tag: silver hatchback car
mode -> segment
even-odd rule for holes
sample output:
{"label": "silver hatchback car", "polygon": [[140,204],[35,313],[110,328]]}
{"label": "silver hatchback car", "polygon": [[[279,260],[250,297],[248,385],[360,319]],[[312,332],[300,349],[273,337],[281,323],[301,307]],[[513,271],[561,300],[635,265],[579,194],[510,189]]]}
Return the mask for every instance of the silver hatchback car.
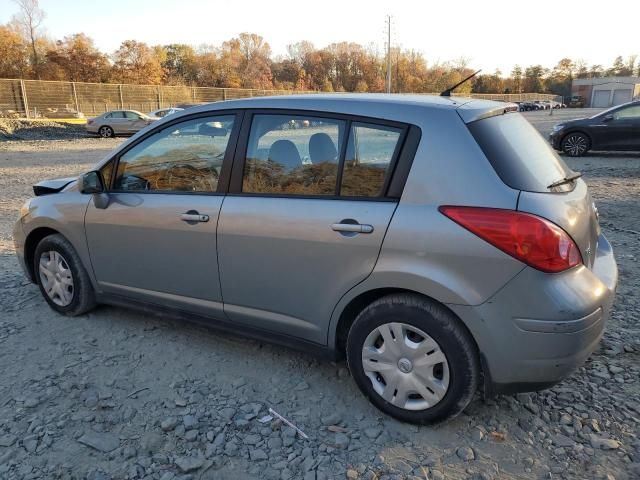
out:
{"label": "silver hatchback car", "polygon": [[38,284],[49,306],[64,315],[81,315],[100,303],[155,307],[236,331],[346,358],[355,383],[376,407],[400,420],[424,424],[444,420],[464,410],[480,386],[486,394],[542,389],[559,381],[583,362],[597,346],[611,309],[618,277],[612,248],[599,229],[597,212],[584,181],[571,171],[530,124],[509,104],[459,98],[373,95],[310,95],[263,98],[215,103],[168,116],[135,135],[80,178],[45,181],[34,186],[36,197],[25,204],[14,232],[16,250],[27,276]]}

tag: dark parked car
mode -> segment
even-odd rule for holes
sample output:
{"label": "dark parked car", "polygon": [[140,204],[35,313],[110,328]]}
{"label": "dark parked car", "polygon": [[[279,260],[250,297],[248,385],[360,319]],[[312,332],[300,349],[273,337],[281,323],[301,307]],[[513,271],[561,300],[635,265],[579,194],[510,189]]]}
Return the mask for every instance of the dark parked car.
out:
{"label": "dark parked car", "polygon": [[533,102],[525,101],[526,102],[521,102],[519,105],[519,110],[522,111],[531,111],[536,109],[536,107],[534,103]]}
{"label": "dark parked car", "polygon": [[585,154],[590,150],[619,151],[640,151],[640,101],[635,101],[611,108],[591,117],[572,120],[555,125],[550,135],[551,144],[557,150],[561,151],[570,156],[580,156]]}
{"label": "dark parked car", "polygon": [[585,101],[583,96],[578,95],[574,95],[570,98],[568,106],[572,108],[584,108],[585,104]]}

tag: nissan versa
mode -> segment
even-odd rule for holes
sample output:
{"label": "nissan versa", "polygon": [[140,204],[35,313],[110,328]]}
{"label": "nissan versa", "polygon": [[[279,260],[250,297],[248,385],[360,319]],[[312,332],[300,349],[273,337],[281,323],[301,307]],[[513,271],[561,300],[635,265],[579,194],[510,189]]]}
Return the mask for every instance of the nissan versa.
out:
{"label": "nissan versa", "polygon": [[356,384],[377,408],[403,421],[434,423],[462,412],[480,386],[487,394],[542,389],[559,381],[585,360],[600,341],[618,280],[612,248],[601,232],[595,208],[584,181],[564,163],[512,104],[448,97],[365,95],[313,95],[249,99],[210,104],[170,115],[139,132],[78,179],[49,180],[34,186],[36,196],[25,204],[14,230],[16,250],[28,278],[37,283],[50,307],[64,315],[81,315],[100,303],[154,307],[304,348],[344,355]]}

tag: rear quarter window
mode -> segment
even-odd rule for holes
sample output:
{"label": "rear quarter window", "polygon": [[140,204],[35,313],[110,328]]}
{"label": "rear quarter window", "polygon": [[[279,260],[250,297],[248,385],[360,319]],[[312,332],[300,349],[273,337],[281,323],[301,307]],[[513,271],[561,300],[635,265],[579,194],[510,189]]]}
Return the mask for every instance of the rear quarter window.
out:
{"label": "rear quarter window", "polygon": [[572,172],[562,159],[530,123],[521,115],[517,113],[509,113],[474,121],[467,126],[492,166],[503,182],[514,189],[535,192],[549,192],[549,185],[564,178]]}

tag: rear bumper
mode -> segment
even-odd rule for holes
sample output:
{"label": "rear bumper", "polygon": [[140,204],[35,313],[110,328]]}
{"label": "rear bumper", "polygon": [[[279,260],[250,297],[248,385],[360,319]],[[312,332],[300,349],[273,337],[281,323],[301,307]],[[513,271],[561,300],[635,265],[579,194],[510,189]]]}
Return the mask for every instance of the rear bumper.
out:
{"label": "rear bumper", "polygon": [[486,391],[497,393],[535,390],[547,387],[561,380],[582,364],[596,348],[602,336],[614,299],[618,276],[617,267],[609,241],[601,234],[598,243],[598,249],[592,269],[581,266],[559,274],[546,274],[527,267],[491,299],[479,306],[449,306],[466,324],[478,343],[485,369]]}

